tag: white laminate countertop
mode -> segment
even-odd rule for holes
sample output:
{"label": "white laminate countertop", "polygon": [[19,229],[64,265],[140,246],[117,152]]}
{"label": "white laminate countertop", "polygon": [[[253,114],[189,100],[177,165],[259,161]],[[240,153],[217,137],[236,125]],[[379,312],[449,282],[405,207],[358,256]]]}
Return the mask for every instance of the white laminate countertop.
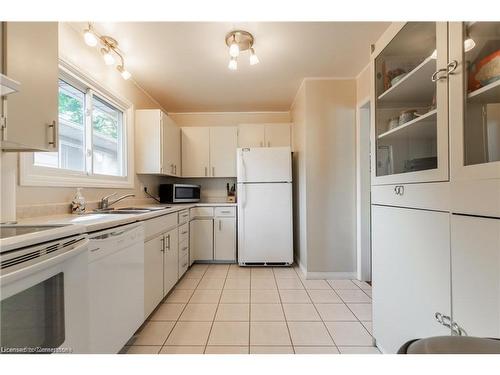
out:
{"label": "white laminate countertop", "polygon": [[236,203],[229,203],[225,202],[221,203],[212,202],[206,203],[181,204],[171,204],[167,205],[161,204],[134,205],[134,207],[141,208],[149,208],[168,207],[168,208],[137,214],[105,214],[97,212],[90,212],[82,215],[72,214],[67,214],[30,218],[19,220],[18,224],[27,225],[56,224],[76,224],[84,227],[87,233],[93,232],[110,228],[134,222],[147,220],[164,215],[177,212],[194,207],[201,206],[213,207],[222,206],[236,206]]}

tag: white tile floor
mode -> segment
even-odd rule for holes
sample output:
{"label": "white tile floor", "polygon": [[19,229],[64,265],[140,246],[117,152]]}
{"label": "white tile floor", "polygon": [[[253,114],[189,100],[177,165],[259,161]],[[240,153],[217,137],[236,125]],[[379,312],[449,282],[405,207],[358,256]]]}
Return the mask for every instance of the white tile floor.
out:
{"label": "white tile floor", "polygon": [[371,288],[368,284],[354,280],[304,280],[299,270],[295,268],[242,268],[236,265],[218,265],[194,264],[166,299],[131,340],[123,352],[145,354],[180,354],[184,353],[197,354],[298,354],[379,353],[372,340]]}

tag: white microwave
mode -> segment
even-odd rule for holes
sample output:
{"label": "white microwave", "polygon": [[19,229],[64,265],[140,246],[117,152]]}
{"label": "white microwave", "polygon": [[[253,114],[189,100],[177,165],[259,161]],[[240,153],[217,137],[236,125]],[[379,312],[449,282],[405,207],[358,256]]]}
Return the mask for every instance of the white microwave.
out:
{"label": "white microwave", "polygon": [[186,184],[159,184],[159,195],[161,203],[184,203],[199,202],[201,189],[200,185]]}

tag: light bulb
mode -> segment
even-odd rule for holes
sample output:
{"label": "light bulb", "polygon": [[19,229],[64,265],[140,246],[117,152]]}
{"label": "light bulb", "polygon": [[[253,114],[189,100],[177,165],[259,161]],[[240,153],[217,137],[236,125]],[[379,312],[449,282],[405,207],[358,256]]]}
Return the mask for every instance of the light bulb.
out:
{"label": "light bulb", "polygon": [[239,55],[240,50],[238,44],[234,41],[233,41],[229,49],[229,53],[231,57],[238,57]]}
{"label": "light bulb", "polygon": [[467,52],[473,49],[475,46],[476,45],[474,40],[472,38],[468,37],[464,42],[464,51]]}
{"label": "light bulb", "polygon": [[255,53],[254,49],[252,48],[251,48],[250,65],[255,65],[259,63],[260,62],[258,57]]}
{"label": "light bulb", "polygon": [[236,58],[232,57],[229,62],[228,67],[231,70],[237,70],[237,62]]}
{"label": "light bulb", "polygon": [[103,53],[103,58],[106,65],[111,65],[115,63],[115,59],[113,55],[111,53],[109,49],[102,48],[101,51],[102,55]]}
{"label": "light bulb", "polygon": [[84,33],[84,39],[85,43],[89,46],[94,47],[96,46],[98,42],[97,38],[93,32],[89,29],[86,29]]}
{"label": "light bulb", "polygon": [[121,74],[121,75],[124,80],[128,80],[131,76],[130,72],[127,71],[123,66],[124,65],[120,65],[116,67],[118,68],[117,69]]}

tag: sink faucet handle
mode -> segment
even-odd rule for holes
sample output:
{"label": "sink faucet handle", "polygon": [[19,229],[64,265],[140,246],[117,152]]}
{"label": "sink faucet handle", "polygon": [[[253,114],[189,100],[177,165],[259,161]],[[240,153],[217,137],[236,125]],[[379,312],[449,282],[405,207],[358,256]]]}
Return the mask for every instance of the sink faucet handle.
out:
{"label": "sink faucet handle", "polygon": [[118,193],[117,192],[113,192],[115,193],[112,193],[108,195],[101,198],[101,201],[109,199],[109,198],[114,196]]}

